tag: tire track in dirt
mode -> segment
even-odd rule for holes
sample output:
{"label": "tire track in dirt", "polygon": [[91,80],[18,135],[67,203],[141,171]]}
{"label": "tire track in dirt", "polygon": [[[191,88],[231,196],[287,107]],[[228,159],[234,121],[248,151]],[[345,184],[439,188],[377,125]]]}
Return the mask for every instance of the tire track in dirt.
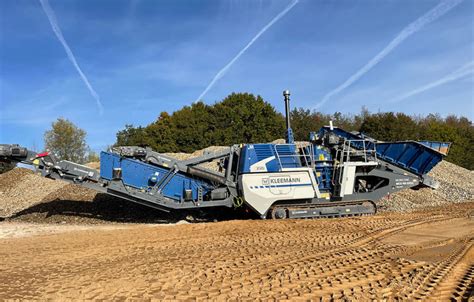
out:
{"label": "tire track in dirt", "polygon": [[[261,272],[257,270],[256,274],[251,274],[238,284],[231,284],[232,288],[236,287],[244,288],[244,286],[252,284],[266,284],[275,275],[279,273],[290,274],[290,284],[292,275],[298,275],[298,281],[306,284],[310,283],[312,278],[324,276],[325,271],[333,272],[338,269],[337,262],[334,264],[334,258],[340,256],[345,260],[349,262],[343,268],[339,270],[339,274],[349,274],[349,272],[354,271],[352,264],[358,261],[350,260],[349,255],[356,255],[367,256],[371,253],[362,249],[365,246],[373,244],[382,238],[402,231],[414,226],[438,221],[452,219],[437,216],[424,219],[414,219],[404,223],[400,226],[390,226],[376,232],[367,234],[354,240],[343,243],[338,247],[304,257],[298,258],[293,261],[286,261],[267,263],[270,268]],[[388,269],[377,271],[384,266],[372,266],[375,261],[382,258],[373,256],[365,262],[368,265],[360,272],[353,275],[348,279],[343,282],[345,288],[347,281],[351,281],[358,276],[362,276],[365,281],[370,275],[372,280],[379,281],[388,273]],[[337,292],[338,287],[333,284],[332,279],[338,273],[330,273],[325,279],[318,282],[314,282],[323,294],[331,292]],[[309,275],[307,270],[301,273],[301,269],[307,267],[308,262],[313,262],[317,259],[316,263],[325,263],[330,261],[331,265],[317,271],[313,271]],[[302,294],[308,294],[297,290],[293,292],[286,287],[280,282],[281,291],[286,293],[286,298],[301,297]],[[333,294],[331,293],[330,298],[342,298]],[[382,256],[388,252],[381,251],[377,253]],[[363,281],[362,284],[371,284],[371,282]],[[310,295],[314,294],[311,290],[307,289]],[[305,276],[305,280],[301,280],[300,276]],[[367,267],[373,268],[367,271]],[[324,288],[331,289],[325,291]],[[381,276],[377,279],[375,276]],[[391,252],[394,253],[397,249]]]}
{"label": "tire track in dirt", "polygon": [[[474,205],[464,205],[456,211],[437,210],[406,214],[388,214],[359,218],[286,221],[232,221],[216,223],[183,225],[167,228],[149,226],[110,231],[88,230],[75,233],[45,235],[28,238],[13,238],[0,240],[0,299],[115,299],[132,298],[141,299],[215,300],[236,299],[328,299],[339,300],[348,298],[354,300],[419,298],[464,296],[468,294],[472,278],[472,233],[451,237],[435,236],[431,239],[409,245],[403,238],[416,231],[415,238],[440,227],[465,228],[467,221],[465,213],[473,209]],[[424,260],[420,253],[430,249],[439,250],[441,256]]]}
{"label": "tire track in dirt", "polygon": [[474,239],[471,239],[467,245],[467,246],[462,249],[457,256],[457,263],[453,263],[451,269],[448,268],[449,272],[442,278],[435,288],[431,296],[435,300],[445,300],[458,301],[467,300],[472,293],[474,282]]}

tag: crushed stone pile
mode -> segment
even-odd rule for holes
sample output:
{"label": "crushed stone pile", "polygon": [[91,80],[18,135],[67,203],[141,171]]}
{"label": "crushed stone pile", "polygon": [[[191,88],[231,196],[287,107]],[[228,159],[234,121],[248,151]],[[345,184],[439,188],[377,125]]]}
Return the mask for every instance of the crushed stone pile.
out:
{"label": "crushed stone pile", "polygon": [[126,222],[132,223],[136,222],[147,223],[166,223],[173,222],[174,216],[170,218],[168,214],[104,194],[98,193],[96,191],[62,181],[48,179],[34,173],[30,170],[22,168],[16,168],[8,172],[0,175],[0,220],[51,223],[88,224]]}
{"label": "crushed stone pile", "polygon": [[65,182],[56,181],[36,175],[30,170],[22,168],[16,168],[6,173],[0,175],[0,217],[4,218],[12,215],[20,211],[42,202],[45,197],[67,185]]}
{"label": "crushed stone pile", "polygon": [[[306,141],[295,141],[294,143],[298,149],[299,148],[305,147],[310,145],[310,142]],[[273,144],[285,144],[286,142],[286,140],[282,138],[278,139],[277,139],[271,142]]]}
{"label": "crushed stone pile", "polygon": [[445,161],[443,161],[436,166],[427,174],[440,183],[438,190],[434,190],[430,188],[422,188],[418,190],[413,190],[409,189],[398,192],[387,197],[378,202],[379,211],[392,211],[407,212],[423,208],[445,205],[451,203],[457,203],[469,201],[473,201],[474,197],[474,172]]}
{"label": "crushed stone pile", "polygon": [[[163,154],[174,158],[180,160],[186,160],[198,157],[210,153],[215,153],[223,151],[229,148],[228,146],[212,146],[199,150],[198,150],[192,153],[165,153]],[[219,160],[215,160],[210,162],[209,162],[198,165],[207,169],[217,171],[219,170],[219,165],[218,167]]]}

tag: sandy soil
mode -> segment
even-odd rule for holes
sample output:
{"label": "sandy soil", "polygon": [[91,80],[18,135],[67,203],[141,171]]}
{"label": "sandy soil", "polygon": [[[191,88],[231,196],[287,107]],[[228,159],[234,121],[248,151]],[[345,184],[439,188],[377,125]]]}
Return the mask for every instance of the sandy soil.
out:
{"label": "sandy soil", "polygon": [[85,230],[109,230],[124,229],[134,227],[131,225],[125,225],[127,224],[119,225],[85,225],[83,224],[79,225],[57,224],[45,224],[27,223],[5,222],[0,224],[0,239],[13,238],[29,237],[41,235],[55,234],[62,233],[75,232]]}
{"label": "sandy soil", "polygon": [[[303,300],[322,298],[326,300],[421,299],[433,301],[467,299],[472,294],[474,277],[474,203],[465,203],[409,213],[386,213],[370,217],[336,219],[271,221],[245,220],[179,225],[168,227],[146,224],[81,227],[76,230],[64,225],[52,226],[60,231],[34,232],[22,237],[5,236],[0,242],[0,299],[54,299],[58,300],[81,299],[140,299],[219,300],[234,299],[253,300],[257,298]],[[2,222],[0,228],[12,228],[12,223]]]}

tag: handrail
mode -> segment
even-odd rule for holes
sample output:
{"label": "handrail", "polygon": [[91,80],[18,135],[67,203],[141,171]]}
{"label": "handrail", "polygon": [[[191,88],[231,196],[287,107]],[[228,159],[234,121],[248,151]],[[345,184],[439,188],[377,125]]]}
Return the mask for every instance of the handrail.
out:
{"label": "handrail", "polygon": [[[367,162],[368,160],[368,155],[372,155],[373,157],[377,158],[376,150],[376,146],[375,144],[371,144],[371,149],[367,149],[367,140],[361,139],[359,140],[345,140],[344,143],[342,151],[341,162],[349,162],[351,157],[351,154],[358,154],[362,153],[364,158],[364,161]],[[352,144],[356,142],[361,142],[362,144],[362,149],[358,149],[353,147]]]}
{"label": "handrail", "polygon": [[[309,166],[307,156],[309,155],[304,154],[292,154],[284,155],[280,154],[277,148],[277,145],[273,145],[275,156],[279,165],[280,171],[283,167],[283,165],[281,159],[284,158],[293,158],[298,159],[300,163],[302,163],[301,156],[304,160],[304,162],[306,166]],[[314,162],[314,158],[312,153],[310,153],[309,156],[312,163]],[[290,145],[292,144],[288,144],[286,145]]]}
{"label": "handrail", "polygon": [[[344,162],[350,162],[352,154],[362,155],[364,162],[368,162],[370,155],[377,159],[376,149],[375,144],[369,144],[372,148],[368,149],[367,142],[368,141],[364,139],[350,140],[345,139],[342,148],[342,150],[337,148],[334,163],[334,172],[331,180],[334,185],[340,185],[342,182],[343,172],[342,174],[340,168]],[[353,148],[353,144],[359,142],[362,144],[362,149]]]}
{"label": "handrail", "polygon": [[282,165],[281,163],[280,156],[276,147],[276,145],[273,145],[274,150],[277,160],[278,161],[280,170],[282,169]]}

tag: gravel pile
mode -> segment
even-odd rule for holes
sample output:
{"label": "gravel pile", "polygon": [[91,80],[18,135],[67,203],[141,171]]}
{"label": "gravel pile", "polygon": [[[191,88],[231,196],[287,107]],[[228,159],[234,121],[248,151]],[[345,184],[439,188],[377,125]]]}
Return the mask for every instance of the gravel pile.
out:
{"label": "gravel pile", "polygon": [[[174,158],[180,160],[186,160],[197,157],[202,156],[205,154],[211,153],[215,153],[223,151],[229,148],[230,147],[222,146],[211,146],[204,149],[195,151],[196,152],[190,153],[165,153],[163,154]],[[198,165],[210,170],[218,171],[219,169],[219,165],[218,167],[219,160],[216,160]]]}
{"label": "gravel pile", "polygon": [[54,192],[66,186],[65,182],[51,180],[34,174],[31,170],[20,168],[16,168],[6,173],[0,175],[0,218],[8,217],[20,211],[42,202],[45,197]]}
{"label": "gravel pile", "polygon": [[0,220],[33,222],[50,223],[71,223],[88,224],[124,222],[157,223],[163,222],[167,223],[173,222],[175,218],[165,213],[104,194],[76,185],[57,180],[48,179],[34,173],[30,170],[22,168],[16,168],[8,172],[0,175]]}
{"label": "gravel pile", "polygon": [[448,204],[473,201],[474,199],[474,172],[445,161],[442,161],[428,174],[440,183],[439,189],[435,190],[428,188],[422,188],[418,190],[413,190],[409,189],[391,195],[378,202],[379,210],[384,211],[399,211],[403,212],[412,211],[418,209]]}

